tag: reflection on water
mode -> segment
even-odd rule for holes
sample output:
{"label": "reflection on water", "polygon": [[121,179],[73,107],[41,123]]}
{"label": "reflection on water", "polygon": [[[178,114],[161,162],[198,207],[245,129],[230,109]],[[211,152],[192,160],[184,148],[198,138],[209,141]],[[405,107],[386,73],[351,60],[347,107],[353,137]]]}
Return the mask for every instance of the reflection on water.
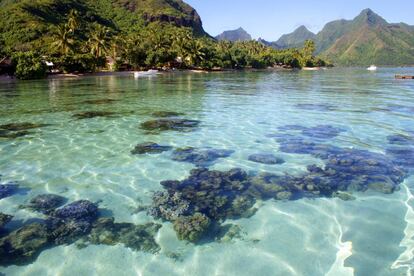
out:
{"label": "reflection on water", "polygon": [[[62,275],[111,274],[176,275],[353,275],[401,275],[413,268],[412,221],[412,183],[414,118],[412,119],[414,82],[393,80],[394,74],[406,69],[385,69],[372,73],[357,69],[334,69],[320,72],[250,72],[195,74],[189,73],[169,73],[151,78],[136,79],[125,76],[111,76],[0,83],[0,207],[0,254],[7,254],[0,271],[6,275],[43,274]],[[67,205],[38,212],[32,208],[33,202],[49,207],[51,197],[44,194],[55,194],[65,198]],[[26,251],[28,242],[33,236],[32,251]],[[28,258],[20,258],[25,251]]]}

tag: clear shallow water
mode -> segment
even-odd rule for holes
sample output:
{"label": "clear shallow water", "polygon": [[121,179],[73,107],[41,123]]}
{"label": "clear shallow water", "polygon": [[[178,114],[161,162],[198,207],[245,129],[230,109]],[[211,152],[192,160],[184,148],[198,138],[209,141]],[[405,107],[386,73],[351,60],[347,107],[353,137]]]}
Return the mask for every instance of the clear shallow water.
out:
{"label": "clear shallow water", "polygon": [[[396,73],[414,73],[414,69],[382,69],[375,73],[357,69],[334,69],[320,72],[264,72],[199,74],[191,73],[166,74],[151,78],[117,77],[113,76],[11,83],[0,83],[0,124],[23,122],[49,124],[44,127],[32,130],[29,135],[13,139],[0,138],[0,171],[2,182],[17,181],[24,190],[12,196],[0,200],[0,212],[16,216],[7,226],[10,230],[40,215],[17,207],[36,195],[44,193],[58,193],[71,201],[82,199],[94,201],[118,222],[145,223],[155,220],[144,212],[136,212],[137,208],[150,203],[153,191],[163,190],[160,181],[170,179],[184,180],[195,165],[171,160],[171,151],[153,155],[132,155],[131,150],[139,143],[150,141],[174,147],[206,147],[234,150],[230,157],[218,159],[209,168],[223,171],[236,167],[251,173],[261,172],[298,174],[305,173],[308,164],[324,165],[323,161],[308,154],[293,154],[279,151],[280,144],[268,135],[282,132],[278,128],[288,125],[311,127],[323,124],[343,129],[338,135],[323,142],[343,148],[363,149],[385,155],[390,145],[387,136],[399,134],[409,135],[414,129],[414,82],[393,80]],[[413,177],[408,176],[393,194],[385,194],[372,191],[353,193],[355,200],[345,201],[335,198],[302,199],[293,201],[256,201],[257,211],[253,217],[226,221],[241,226],[242,236],[229,242],[212,242],[195,245],[178,240],[170,222],[164,222],[155,239],[162,249],[156,254],[134,251],[123,246],[91,245],[80,250],[74,245],[54,247],[43,251],[33,263],[22,266],[0,267],[0,272],[11,275],[287,275],[406,275],[413,268],[414,244]],[[138,125],[154,118],[150,113],[164,110],[186,113],[182,117],[201,121],[200,127],[190,132],[171,131],[147,134]],[[286,162],[279,165],[265,165],[249,161],[248,156],[257,153],[273,153]],[[78,120],[72,115],[86,111],[102,111],[115,112],[114,116]],[[116,101],[94,105],[90,100],[111,99]]]}

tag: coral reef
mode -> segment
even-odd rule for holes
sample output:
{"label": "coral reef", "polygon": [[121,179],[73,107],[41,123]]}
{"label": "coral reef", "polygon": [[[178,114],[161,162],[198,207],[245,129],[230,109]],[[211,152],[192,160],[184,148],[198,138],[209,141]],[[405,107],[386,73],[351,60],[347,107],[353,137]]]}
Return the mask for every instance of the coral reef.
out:
{"label": "coral reef", "polygon": [[[31,203],[35,209],[40,208],[41,211],[46,210],[47,219],[38,223],[32,223],[26,224],[15,230],[0,237],[0,265],[20,265],[29,263],[36,259],[39,254],[46,248],[62,244],[70,244],[81,241],[96,244],[114,245],[120,243],[134,250],[140,250],[152,253],[158,252],[160,249],[154,238],[161,225],[153,223],[149,223],[142,225],[136,225],[129,223],[115,223],[113,218],[109,218],[99,217],[98,206],[94,203],[87,200],[79,200],[66,205],[58,209],[52,209],[61,204],[62,200],[54,195],[42,195],[34,198]],[[11,216],[0,213],[0,228],[11,220]]]}
{"label": "coral reef", "polygon": [[248,160],[253,162],[271,165],[282,164],[285,162],[283,159],[276,156],[272,154],[253,154],[248,157]]}
{"label": "coral reef", "polygon": [[13,123],[0,125],[0,130],[15,131],[21,131],[39,128],[49,126],[48,124],[29,123],[25,122],[27,123]]}
{"label": "coral reef", "polygon": [[32,261],[38,256],[40,252],[48,246],[48,232],[47,228],[45,224],[37,223],[32,223],[24,226],[12,232],[6,236],[0,239],[0,265],[23,264],[28,263]]}
{"label": "coral reef", "polygon": [[175,112],[171,111],[156,111],[151,113],[151,115],[155,117],[164,118],[173,117],[177,117],[185,115],[184,113]]}
{"label": "coral reef", "polygon": [[149,131],[167,131],[171,130],[176,131],[189,131],[197,127],[200,123],[200,121],[177,118],[170,118],[168,119],[160,119],[152,120],[141,123],[140,127],[144,130]]}
{"label": "coral reef", "polygon": [[173,225],[174,229],[177,233],[177,237],[181,240],[186,240],[191,242],[195,242],[199,240],[207,231],[209,227],[211,222],[209,218],[205,215],[201,213],[197,212],[190,216],[181,216],[174,220]]}
{"label": "coral reef", "polygon": [[87,111],[83,112],[77,113],[72,116],[73,117],[79,120],[84,119],[88,119],[98,117],[112,117],[116,114],[114,112],[104,111]]}
{"label": "coral reef", "polygon": [[35,211],[41,212],[46,214],[52,211],[56,208],[61,206],[62,205],[66,202],[66,198],[63,197],[58,195],[52,194],[41,194],[31,199],[28,205],[23,207],[26,207]]}
{"label": "coral reef", "polygon": [[199,167],[207,167],[211,165],[215,161],[220,158],[225,158],[229,156],[235,152],[231,150],[217,149],[211,149],[209,148],[205,149],[201,149],[190,147],[185,148],[180,148],[173,151],[172,158],[174,161],[185,162],[191,163]]}
{"label": "coral reef", "polygon": [[13,217],[13,216],[5,214],[4,214],[0,212],[0,230],[1,232],[1,228],[9,222]]}
{"label": "coral reef", "polygon": [[167,190],[163,192],[156,192],[153,197],[152,205],[147,212],[157,218],[161,218],[172,222],[179,238],[195,242],[201,238],[211,223],[216,223],[227,218],[235,218],[252,214],[255,201],[253,197],[246,193],[249,186],[249,179],[246,173],[239,169],[233,169],[227,172],[213,171],[206,169],[195,169],[190,172],[190,176],[186,179],[182,181],[164,181],[160,183]]}
{"label": "coral reef", "polygon": [[7,183],[5,184],[0,184],[0,199],[2,199],[10,196],[17,192],[18,188],[18,185],[14,183]]}
{"label": "coral reef", "polygon": [[160,224],[150,223],[142,225],[137,225],[130,223],[115,223],[113,218],[100,218],[92,225],[92,229],[87,238],[88,241],[93,244],[99,244],[114,245],[120,243],[134,250],[145,251],[145,252],[154,253],[158,252],[160,249],[159,245],[156,243],[154,237],[161,226]]}
{"label": "coral reef", "polygon": [[94,100],[86,100],[82,103],[85,104],[97,105],[110,104],[115,102],[118,100],[110,99],[96,99]]}
{"label": "coral reef", "polygon": [[130,152],[133,154],[153,154],[160,153],[162,152],[171,150],[173,148],[170,146],[163,146],[156,143],[151,142],[147,142],[145,143],[137,144],[133,150]]}
{"label": "coral reef", "polygon": [[298,104],[294,107],[305,110],[319,111],[324,112],[335,110],[334,109],[337,107],[327,104]]}

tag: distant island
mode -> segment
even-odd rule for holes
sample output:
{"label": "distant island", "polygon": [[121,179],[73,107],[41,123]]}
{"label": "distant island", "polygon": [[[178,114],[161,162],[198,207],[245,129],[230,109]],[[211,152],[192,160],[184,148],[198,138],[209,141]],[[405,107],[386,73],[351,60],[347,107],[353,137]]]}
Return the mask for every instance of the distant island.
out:
{"label": "distant island", "polygon": [[271,42],[260,39],[258,41],[266,45],[276,49],[297,48],[301,47],[306,40],[311,40],[315,42],[316,48],[316,54],[332,62],[337,65],[352,66],[364,66],[372,64],[383,65],[414,65],[414,27],[403,23],[389,23],[380,16],[370,9],[365,9],[356,17],[352,20],[338,20],[327,23],[319,33],[315,34],[308,30],[305,26],[301,26],[291,33],[281,36],[277,41]]}

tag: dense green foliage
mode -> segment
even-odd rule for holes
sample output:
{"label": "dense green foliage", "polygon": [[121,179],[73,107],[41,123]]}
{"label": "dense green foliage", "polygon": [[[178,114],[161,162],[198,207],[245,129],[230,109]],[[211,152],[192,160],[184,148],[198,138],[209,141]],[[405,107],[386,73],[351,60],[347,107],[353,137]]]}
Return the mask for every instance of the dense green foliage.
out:
{"label": "dense green foliage", "polygon": [[23,79],[37,79],[46,77],[47,68],[41,57],[37,54],[33,52],[19,52],[14,54],[12,60],[16,67],[15,72],[16,77]]}
{"label": "dense green foliage", "polygon": [[[276,50],[253,40],[232,42],[215,40],[202,31],[201,22],[193,9],[181,1],[163,0],[105,0],[101,1],[83,0],[72,1],[66,0],[39,0],[29,1],[23,0],[16,2],[3,2],[0,19],[0,45],[3,44],[1,56],[15,56],[16,74],[19,78],[37,78],[42,76],[41,70],[46,69],[39,57],[44,57],[43,61],[53,61],[55,68],[62,72],[92,72],[107,66],[106,61],[111,61],[107,69],[114,70],[121,68],[145,69],[154,68],[172,68],[221,69],[264,68],[277,65],[295,68],[325,64],[313,57],[314,43],[308,42],[302,50]],[[18,57],[27,55],[28,59],[24,60]],[[5,12],[10,13],[10,17],[5,17]]]}

